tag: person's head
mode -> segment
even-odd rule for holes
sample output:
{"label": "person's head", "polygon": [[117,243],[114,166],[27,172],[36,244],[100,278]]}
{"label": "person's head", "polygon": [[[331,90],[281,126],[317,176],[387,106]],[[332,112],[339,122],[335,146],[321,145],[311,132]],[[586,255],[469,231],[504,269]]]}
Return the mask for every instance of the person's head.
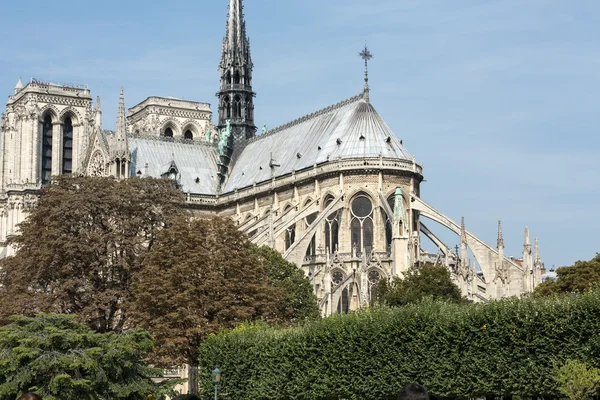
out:
{"label": "person's head", "polygon": [[32,392],[26,392],[18,399],[21,400],[42,400],[42,398],[38,395]]}
{"label": "person's head", "polygon": [[397,400],[429,400],[429,395],[427,390],[424,386],[417,384],[412,383],[405,386],[400,392],[397,397]]}

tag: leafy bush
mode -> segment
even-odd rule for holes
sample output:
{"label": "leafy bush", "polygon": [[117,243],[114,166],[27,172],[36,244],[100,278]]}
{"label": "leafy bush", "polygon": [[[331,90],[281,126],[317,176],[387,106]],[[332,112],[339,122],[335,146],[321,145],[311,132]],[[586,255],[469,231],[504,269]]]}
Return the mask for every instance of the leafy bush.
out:
{"label": "leafy bush", "polygon": [[600,362],[600,290],[562,298],[512,299],[481,305],[449,304],[429,301],[394,309],[382,308],[310,322],[301,327],[276,329],[259,326],[243,326],[231,332],[213,336],[200,347],[200,359],[206,396],[212,391],[210,372],[216,365],[224,372],[220,386],[220,399],[392,399],[406,383],[415,382],[423,384],[438,398],[513,396],[532,398],[560,396],[559,384],[553,377],[553,365],[563,365],[568,360],[579,360],[591,367],[598,367]]}
{"label": "leafy bush", "polygon": [[570,360],[562,366],[555,368],[555,378],[560,386],[559,391],[570,400],[584,400],[591,399],[596,392],[598,384],[600,383],[600,371],[596,368],[589,368],[586,364],[579,361]]}
{"label": "leafy bush", "polygon": [[153,383],[152,378],[161,376],[161,371],[149,367],[144,359],[152,349],[153,343],[148,333],[140,330],[135,330],[120,334],[110,333],[102,334],[96,333],[76,321],[75,317],[55,314],[41,314],[33,318],[19,316],[11,318],[12,323],[0,329],[0,400],[13,400],[25,391],[35,391],[46,400],[105,399],[124,399],[128,400],[153,398],[162,399],[175,382]]}

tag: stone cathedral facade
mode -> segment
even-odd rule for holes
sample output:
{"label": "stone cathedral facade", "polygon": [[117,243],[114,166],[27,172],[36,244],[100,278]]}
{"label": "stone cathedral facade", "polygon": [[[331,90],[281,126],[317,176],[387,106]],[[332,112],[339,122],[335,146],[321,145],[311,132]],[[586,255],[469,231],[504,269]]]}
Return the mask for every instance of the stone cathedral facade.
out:
{"label": "stone cathedral facade", "polygon": [[[543,267],[536,238],[533,249],[526,229],[522,259],[506,258],[500,223],[496,246],[490,246],[466,229],[465,221],[455,222],[419,197],[424,170],[370,103],[367,64],[371,56],[366,48],[361,54],[365,61],[364,87],[360,93],[271,130],[258,133],[254,120],[253,64],[243,15],[242,0],[231,0],[220,62],[216,125],[208,103],[153,96],[126,111],[122,89],[115,132],[103,130],[100,98],[94,100],[88,87],[64,86],[32,79],[25,84],[20,79],[1,116],[0,191],[0,255],[10,257],[12,250],[6,246],[7,237],[18,233],[18,224],[26,218],[29,209],[35,205],[40,188],[50,183],[53,175],[75,174],[133,179],[148,177],[166,177],[174,180],[186,195],[188,208],[198,216],[222,215],[233,218],[255,244],[271,246],[302,268],[313,284],[323,315],[358,309],[368,304],[374,283],[400,275],[420,261],[445,264],[466,297],[475,302],[528,293],[542,281]],[[433,228],[440,225],[457,233],[461,247],[453,250],[435,235]],[[436,256],[421,250],[421,240],[430,240],[440,249]]]}

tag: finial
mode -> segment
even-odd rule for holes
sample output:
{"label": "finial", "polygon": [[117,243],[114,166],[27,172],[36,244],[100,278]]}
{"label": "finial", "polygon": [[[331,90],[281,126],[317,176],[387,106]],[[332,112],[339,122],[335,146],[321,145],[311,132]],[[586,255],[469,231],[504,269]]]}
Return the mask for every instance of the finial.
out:
{"label": "finial", "polygon": [[498,235],[497,246],[498,248],[503,247],[504,247],[503,235],[502,230],[502,225],[500,219],[498,222]]}
{"label": "finial", "polygon": [[524,244],[526,246],[530,246],[530,236],[528,227],[525,227],[525,231]]}
{"label": "finial", "polygon": [[23,82],[22,81],[22,77],[19,77],[19,79],[15,87],[15,94],[19,92],[20,90],[24,88]]}
{"label": "finial", "polygon": [[535,260],[534,258],[535,263],[540,263],[541,261],[539,245],[539,240],[536,236],[535,241]]}
{"label": "finial", "polygon": [[364,98],[368,103],[369,101],[369,94],[368,71],[368,61],[369,61],[373,58],[373,54],[369,51],[367,44],[365,42],[365,46],[364,48],[359,54],[360,57],[364,60],[365,64],[365,68],[364,89]]}
{"label": "finial", "polygon": [[467,243],[466,242],[466,235],[465,220],[464,216],[462,217],[461,218],[461,242]]}

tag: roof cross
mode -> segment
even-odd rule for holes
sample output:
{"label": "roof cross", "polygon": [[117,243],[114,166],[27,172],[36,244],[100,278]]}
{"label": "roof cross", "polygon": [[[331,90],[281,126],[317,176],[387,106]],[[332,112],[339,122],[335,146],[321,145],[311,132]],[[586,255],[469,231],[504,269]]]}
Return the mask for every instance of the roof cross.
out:
{"label": "roof cross", "polygon": [[367,102],[369,101],[369,94],[368,73],[368,61],[370,61],[373,57],[373,55],[369,50],[366,43],[364,48],[359,54],[360,57],[364,60],[365,64],[364,93],[364,97]]}

